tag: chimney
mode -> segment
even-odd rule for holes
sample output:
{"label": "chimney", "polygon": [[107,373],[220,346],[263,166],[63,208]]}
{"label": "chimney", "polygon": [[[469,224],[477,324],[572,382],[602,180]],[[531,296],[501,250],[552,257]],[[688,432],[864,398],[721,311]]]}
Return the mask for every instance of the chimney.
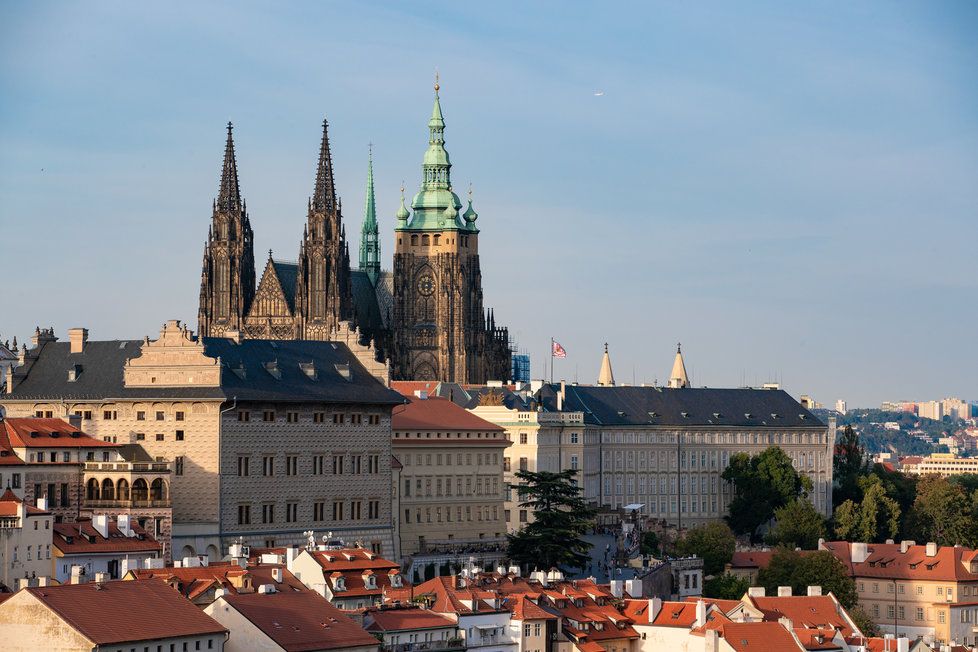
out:
{"label": "chimney", "polygon": [[88,328],[72,328],[68,330],[68,333],[70,345],[70,354],[82,353],[88,338]]}
{"label": "chimney", "polygon": [[704,632],[704,652],[719,652],[719,631],[712,629]]}
{"label": "chimney", "polygon": [[50,577],[46,576],[39,576],[37,579],[37,587],[43,587],[50,586]]}
{"label": "chimney", "polygon": [[214,593],[214,597],[215,601],[225,595],[226,591],[224,588],[217,588]]}
{"label": "chimney", "polygon": [[909,652],[909,639],[906,637],[901,637],[896,640],[896,652]]}
{"label": "chimney", "polygon": [[94,515],[92,519],[92,525],[99,535],[106,539],[110,538],[108,529],[109,519],[108,515],[102,514]]}
{"label": "chimney", "polygon": [[110,577],[109,573],[105,572],[96,572],[93,580],[97,583],[104,583],[110,581]]}
{"label": "chimney", "polygon": [[84,567],[77,565],[72,565],[71,568],[70,580],[70,584],[80,584],[84,583]]}
{"label": "chimney", "polygon": [[663,602],[660,597],[654,597],[649,599],[648,604],[648,613],[649,623],[652,623],[661,611]]}
{"label": "chimney", "polygon": [[300,549],[293,545],[291,545],[286,548],[286,552],[285,556],[286,560],[286,568],[292,572],[295,559],[297,558],[300,553]]}
{"label": "chimney", "polygon": [[613,597],[617,598],[621,598],[623,595],[623,586],[624,582],[621,580],[610,580],[610,590]]}
{"label": "chimney", "polygon": [[422,400],[426,400],[428,398],[428,394],[427,390],[417,390],[414,392],[414,396]]}
{"label": "chimney", "polygon": [[855,542],[851,544],[850,552],[852,563],[857,564],[865,562],[869,555],[868,550],[868,544],[863,542]]}
{"label": "chimney", "polygon": [[934,542],[928,542],[926,545],[926,551],[925,553],[927,557],[933,557],[937,556],[938,550],[937,544]]}
{"label": "chimney", "polygon": [[706,603],[702,600],[698,600],[696,604],[694,628],[701,627],[706,624],[706,611],[707,613]]}
{"label": "chimney", "polygon": [[777,590],[778,597],[792,597],[792,586],[779,586]]}
{"label": "chimney", "polygon": [[271,574],[273,580],[277,583],[281,583],[283,580],[283,571],[281,567],[274,567]]}
{"label": "chimney", "polygon": [[117,515],[117,526],[123,536],[129,538],[133,538],[135,534],[131,527],[131,519],[130,515],[124,514]]}
{"label": "chimney", "polygon": [[263,584],[259,586],[258,591],[259,594],[272,594],[276,592],[275,586],[272,584]]}
{"label": "chimney", "polygon": [[562,411],[566,393],[566,385],[564,380],[561,380],[560,385],[560,389],[557,395],[557,411]]}
{"label": "chimney", "polygon": [[748,597],[765,597],[765,587],[749,587],[748,592]]}
{"label": "chimney", "polygon": [[48,497],[44,496],[37,498],[36,503],[37,508],[47,512],[48,506]]}
{"label": "chimney", "polygon": [[642,598],[644,593],[642,583],[642,581],[638,579],[630,579],[625,581],[625,589],[629,596],[633,598]]}
{"label": "chimney", "polygon": [[807,587],[807,595],[810,597],[816,597],[822,595],[822,590],[821,586],[816,585],[812,585]]}
{"label": "chimney", "polygon": [[519,566],[513,565],[512,564],[509,568],[509,574],[513,576],[518,577],[520,576],[520,570]]}
{"label": "chimney", "polygon": [[917,545],[914,540],[902,540],[900,546],[900,551],[902,554],[906,554],[911,546]]}

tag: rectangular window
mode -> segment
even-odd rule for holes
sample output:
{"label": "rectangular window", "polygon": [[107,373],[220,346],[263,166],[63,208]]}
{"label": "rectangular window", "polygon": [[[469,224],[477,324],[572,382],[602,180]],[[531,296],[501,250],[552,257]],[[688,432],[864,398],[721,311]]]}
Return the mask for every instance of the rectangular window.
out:
{"label": "rectangular window", "polygon": [[351,456],[351,473],[356,474],[360,474],[361,470],[362,456],[357,455],[355,456]]}
{"label": "rectangular window", "polygon": [[146,415],[145,411],[137,411],[136,414],[136,420],[139,421],[144,421]]}
{"label": "rectangular window", "polygon": [[324,474],[325,460],[325,455],[313,455],[313,475],[320,475]]}
{"label": "rectangular window", "polygon": [[287,423],[299,423],[299,412],[287,412]]}
{"label": "rectangular window", "polygon": [[298,502],[286,502],[286,522],[293,523],[297,521]]}
{"label": "rectangular window", "polygon": [[358,425],[362,424],[362,415],[360,414],[353,414],[350,419],[351,423],[351,424],[355,424]]}
{"label": "rectangular window", "polygon": [[351,501],[350,518],[358,521],[361,517],[361,501]]}
{"label": "rectangular window", "polygon": [[380,472],[380,455],[368,455],[368,473],[372,474],[376,474]]}
{"label": "rectangular window", "polygon": [[143,433],[135,433],[135,437],[136,441],[144,441],[145,439],[145,434]]}
{"label": "rectangular window", "polygon": [[177,456],[174,458],[175,464],[175,472],[174,470],[176,476],[184,476],[184,456]]}
{"label": "rectangular window", "polygon": [[313,412],[313,422],[318,424],[319,423],[323,423],[325,419],[325,412]]}
{"label": "rectangular window", "polygon": [[275,412],[270,410],[263,411],[263,421],[267,422],[271,422],[275,421]]}
{"label": "rectangular window", "polygon": [[165,420],[165,413],[162,411],[156,411],[155,416],[155,417],[157,421],[161,421]]}
{"label": "rectangular window", "polygon": [[325,520],[325,502],[319,501],[313,503],[313,521],[321,521]]}
{"label": "rectangular window", "polygon": [[104,410],[103,413],[103,420],[117,420],[117,412],[112,410]]}
{"label": "rectangular window", "polygon": [[269,477],[274,476],[274,456],[263,456],[263,476]]}
{"label": "rectangular window", "polygon": [[333,416],[333,423],[336,424],[343,424],[344,422],[344,415],[340,413],[334,413]]}
{"label": "rectangular window", "polygon": [[368,519],[376,519],[380,518],[380,500],[370,500],[368,503]]}
{"label": "rectangular window", "polygon": [[297,456],[286,456],[286,475],[293,476],[297,475]]}
{"label": "rectangular window", "polygon": [[250,475],[250,458],[246,456],[238,456],[238,477],[246,477]]}
{"label": "rectangular window", "polygon": [[250,524],[250,505],[238,505],[238,525],[245,525]]}
{"label": "rectangular window", "polygon": [[12,488],[21,488],[21,473],[12,473]]}
{"label": "rectangular window", "polygon": [[333,455],[332,461],[333,467],[333,474],[338,475],[344,473],[344,455]]}
{"label": "rectangular window", "polygon": [[528,434],[522,431],[519,435],[519,443],[523,445],[527,444],[528,442]]}
{"label": "rectangular window", "polygon": [[528,514],[527,510],[523,509],[522,508],[519,512],[519,522],[522,523],[527,523],[528,521]]}
{"label": "rectangular window", "polygon": [[184,431],[182,430],[176,430],[175,433],[175,440],[178,441],[184,441]]}
{"label": "rectangular window", "polygon": [[176,411],[175,414],[175,420],[178,421],[184,421],[185,419],[185,413],[182,411]]}
{"label": "rectangular window", "polygon": [[164,434],[162,433],[157,433],[155,436],[155,440],[158,441],[164,441],[165,439]]}
{"label": "rectangular window", "polygon": [[238,410],[238,422],[250,422],[250,412],[246,410]]}
{"label": "rectangular window", "polygon": [[61,483],[60,502],[60,507],[69,507],[69,491],[67,483]]}
{"label": "rectangular window", "polygon": [[924,619],[924,609],[921,607],[917,607],[916,610],[916,620],[921,621],[925,620]]}
{"label": "rectangular window", "polygon": [[333,501],[333,520],[338,521],[343,520],[343,516],[344,510],[342,501]]}
{"label": "rectangular window", "polygon": [[266,524],[274,523],[274,504],[262,504],[262,522]]}

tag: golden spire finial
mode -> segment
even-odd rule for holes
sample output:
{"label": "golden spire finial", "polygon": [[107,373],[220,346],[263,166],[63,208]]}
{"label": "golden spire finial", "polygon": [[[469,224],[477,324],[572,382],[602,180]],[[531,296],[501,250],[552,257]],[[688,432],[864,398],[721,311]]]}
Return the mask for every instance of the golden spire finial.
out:
{"label": "golden spire finial", "polygon": [[439,79],[439,73],[436,67],[435,74],[435,80],[434,89],[436,93],[440,90]]}

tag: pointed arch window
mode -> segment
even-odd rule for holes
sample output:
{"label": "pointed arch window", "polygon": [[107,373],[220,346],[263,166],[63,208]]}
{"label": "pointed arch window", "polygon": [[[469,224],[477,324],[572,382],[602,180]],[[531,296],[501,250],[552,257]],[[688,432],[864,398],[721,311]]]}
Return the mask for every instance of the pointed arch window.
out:
{"label": "pointed arch window", "polygon": [[230,311],[230,264],[226,255],[219,254],[216,261],[215,280],[215,313],[218,318],[227,318]]}

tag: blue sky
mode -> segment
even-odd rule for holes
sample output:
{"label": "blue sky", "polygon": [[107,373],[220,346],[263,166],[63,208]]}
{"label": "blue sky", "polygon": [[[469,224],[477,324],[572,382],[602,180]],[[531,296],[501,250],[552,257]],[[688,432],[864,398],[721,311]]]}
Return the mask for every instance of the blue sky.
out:
{"label": "blue sky", "polygon": [[479,221],[486,302],[534,360],[534,376],[541,376],[551,335],[569,351],[554,375],[593,383],[606,340],[619,382],[665,381],[679,340],[695,385],[734,386],[780,380],[790,392],[863,406],[898,398],[978,397],[978,356],[974,353],[978,300],[978,6],[972,3],[386,3],[5,3],[0,4],[0,235],[4,277],[0,337],[28,337],[35,325],[88,326],[94,339],[152,336],[167,317],[196,322],[200,261],[221,165],[226,120],[234,120],[240,178],[256,235],[256,257],[295,258],[313,182],[321,119],[329,117],[334,160],[352,251],[360,234],[368,142],[373,142],[385,265],[389,267],[393,219],[402,179],[410,191],[418,186],[435,67],[441,72],[447,141],[458,191],[472,183]]}

